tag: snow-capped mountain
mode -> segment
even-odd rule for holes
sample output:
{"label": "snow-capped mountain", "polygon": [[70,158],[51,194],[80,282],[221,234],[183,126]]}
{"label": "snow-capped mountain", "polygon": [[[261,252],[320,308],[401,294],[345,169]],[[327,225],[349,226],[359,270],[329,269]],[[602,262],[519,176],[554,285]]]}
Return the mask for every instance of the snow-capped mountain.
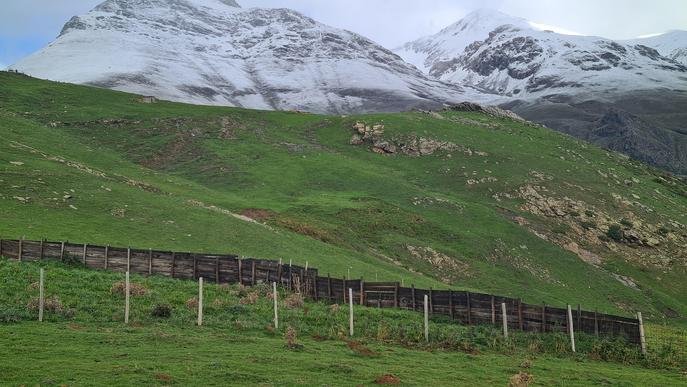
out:
{"label": "snow-capped mountain", "polygon": [[490,10],[479,10],[434,35],[410,42],[394,51],[428,74],[443,81],[478,88],[498,96],[494,101],[528,119],[680,174],[687,175],[687,90],[687,32],[677,31],[649,38],[627,41],[615,41],[599,37],[574,35],[553,32],[538,24]]}
{"label": "snow-capped mountain", "polygon": [[521,98],[533,98],[553,93],[567,93],[571,94],[643,89],[666,88],[687,90],[687,66],[670,57],[664,56],[654,48],[639,44],[625,44],[599,37],[565,35],[538,28],[536,24],[495,11],[481,10],[470,14],[460,21],[435,35],[411,42],[396,50],[398,54],[436,78],[451,83],[475,86],[496,94]]}
{"label": "snow-capped mountain", "polygon": [[85,15],[72,18],[64,27],[59,37],[47,47],[10,67],[38,78],[93,85],[183,102],[282,110],[292,109],[332,113],[403,110],[471,99],[461,87],[441,83],[422,73],[390,51],[357,34],[325,25],[290,9],[243,9],[233,0],[107,0]]}
{"label": "snow-capped mountain", "polygon": [[623,41],[623,43],[634,45],[644,45],[655,49],[662,55],[677,61],[687,66],[687,31],[679,30],[674,30],[665,33],[631,40]]}

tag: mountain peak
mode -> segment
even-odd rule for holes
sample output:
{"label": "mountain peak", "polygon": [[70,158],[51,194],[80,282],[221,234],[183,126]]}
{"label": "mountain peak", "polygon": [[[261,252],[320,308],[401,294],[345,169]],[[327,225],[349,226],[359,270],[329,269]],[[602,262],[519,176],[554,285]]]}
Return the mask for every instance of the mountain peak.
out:
{"label": "mountain peak", "polygon": [[530,28],[530,23],[526,20],[522,18],[512,16],[496,10],[487,8],[480,8],[468,14],[460,20],[439,33],[454,32],[464,32],[472,30],[481,35],[484,31],[489,32],[502,25],[513,25],[520,28]]}

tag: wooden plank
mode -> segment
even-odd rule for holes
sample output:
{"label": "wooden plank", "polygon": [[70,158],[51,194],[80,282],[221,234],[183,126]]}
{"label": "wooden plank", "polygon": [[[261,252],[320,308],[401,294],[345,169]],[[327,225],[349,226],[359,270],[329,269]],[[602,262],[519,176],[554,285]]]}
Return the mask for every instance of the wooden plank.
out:
{"label": "wooden plank", "polygon": [[109,246],[108,244],[105,248],[105,263],[104,265],[106,270],[108,269],[109,261]]}
{"label": "wooden plank", "polygon": [[413,283],[411,286],[412,302],[412,304],[413,310],[417,310],[416,305],[416,291],[415,286]]}
{"label": "wooden plank", "polygon": [[332,286],[332,282],[330,274],[328,272],[327,277],[328,284],[327,282],[328,292],[328,296],[330,300],[330,302],[333,302]]}
{"label": "wooden plank", "polygon": [[251,286],[254,286],[256,283],[256,267],[255,260],[252,260],[251,263]]}
{"label": "wooden plank", "polygon": [[581,314],[581,304],[578,304],[577,307],[577,329],[580,331],[582,331],[582,327],[581,318],[582,318]]}
{"label": "wooden plank", "polygon": [[491,306],[492,320],[492,324],[495,325],[496,323],[496,319],[495,300],[495,296],[492,295],[491,298]]}
{"label": "wooden plank", "polygon": [[594,325],[595,335],[598,336],[599,336],[599,327],[598,314],[598,310],[595,310],[594,315]]}
{"label": "wooden plank", "polygon": [[219,257],[216,257],[215,260],[215,275],[216,283],[219,284],[220,282],[220,262]]}
{"label": "wooden plank", "polygon": [[197,276],[197,269],[198,265],[197,262],[197,258],[196,254],[192,254],[193,264],[193,269],[192,276],[195,281],[198,277]]}
{"label": "wooden plank", "polygon": [[430,288],[429,295],[429,302],[430,314],[433,314],[433,290],[434,289]]}
{"label": "wooden plank", "polygon": [[175,278],[176,260],[176,253],[174,252],[172,252],[172,256],[171,271],[171,277],[174,278]]}
{"label": "wooden plank", "polygon": [[360,280],[360,305],[364,305],[364,282],[362,278]]}
{"label": "wooden plank", "polygon": [[471,300],[471,296],[470,292],[466,292],[467,304],[467,321],[468,325],[472,325],[472,311]]}
{"label": "wooden plank", "polygon": [[454,315],[453,296],[453,291],[451,290],[449,290],[449,314],[452,321],[454,319]]}

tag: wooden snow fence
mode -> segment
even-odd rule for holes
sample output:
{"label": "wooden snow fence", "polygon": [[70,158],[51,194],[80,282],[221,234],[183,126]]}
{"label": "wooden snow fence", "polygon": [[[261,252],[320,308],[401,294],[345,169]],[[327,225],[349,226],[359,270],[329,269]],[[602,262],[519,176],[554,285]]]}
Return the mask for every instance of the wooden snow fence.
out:
{"label": "wooden snow fence", "polygon": [[[424,296],[428,295],[429,315],[445,315],[459,323],[467,325],[490,325],[501,326],[503,316],[501,304],[506,304],[508,330],[543,333],[554,332],[569,332],[567,308],[523,303],[520,299],[456,290],[421,289],[404,287],[398,282],[367,282],[361,279],[341,279],[328,276],[320,276],[316,268],[279,263],[279,261],[240,257],[236,255],[165,251],[61,242],[14,240],[0,239],[0,255],[22,261],[57,260],[81,265],[86,268],[135,273],[145,275],[157,275],[186,280],[197,280],[202,277],[209,283],[239,283],[247,286],[275,282],[290,290],[298,290],[310,299],[330,303],[345,304],[349,302],[348,289],[352,289],[353,304],[377,308],[396,308],[424,312]],[[608,337],[624,337],[628,342],[641,345],[639,319],[581,310],[579,306],[572,309],[573,332]]]}

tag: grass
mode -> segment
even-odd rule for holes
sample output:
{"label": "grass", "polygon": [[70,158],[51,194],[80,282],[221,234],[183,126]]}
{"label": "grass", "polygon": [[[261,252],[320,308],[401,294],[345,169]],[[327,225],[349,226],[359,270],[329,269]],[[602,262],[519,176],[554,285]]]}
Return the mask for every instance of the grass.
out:
{"label": "grass", "polygon": [[[61,310],[45,312],[45,323],[35,322],[36,313],[26,307],[37,294],[36,282],[39,265],[1,259],[0,273],[6,280],[0,294],[0,309],[4,319],[14,315],[14,322],[0,323],[0,343],[5,350],[0,354],[0,372],[4,385],[133,385],[214,385],[368,385],[386,373],[398,377],[404,385],[505,384],[517,372],[532,374],[539,385],[645,385],[647,379],[658,385],[679,385],[685,382],[685,359],[666,356],[653,349],[648,359],[643,359],[635,348],[586,336],[578,338],[578,354],[570,353],[565,335],[540,335],[513,333],[510,340],[501,339],[499,330],[488,327],[463,327],[441,318],[431,320],[430,344],[423,343],[421,315],[412,312],[356,307],[356,343],[347,343],[347,309],[333,311],[328,305],[306,302],[303,307],[285,308],[282,293],[280,313],[281,331],[272,328],[271,300],[266,297],[268,287],[245,288],[210,285],[205,286],[204,326],[195,327],[196,311],[186,305],[197,293],[197,283],[164,278],[132,276],[132,282],[146,291],[145,295],[132,297],[131,324],[123,325],[123,295],[111,290],[123,275],[104,271],[91,271],[55,263],[46,264],[46,296],[60,299]],[[160,304],[172,306],[171,318],[154,317],[151,311]],[[288,326],[297,332],[297,348],[289,348],[283,335]],[[260,295],[254,304],[242,302],[253,291]]]}
{"label": "grass", "polygon": [[[331,116],[184,105],[175,103],[140,104],[129,94],[33,79],[0,71],[0,235],[183,251],[220,252],[309,263],[327,274],[393,280],[422,287],[463,289],[520,298],[526,303],[582,304],[583,309],[630,316],[641,310],[649,325],[668,349],[659,359],[682,356],[669,351],[683,342],[687,311],[687,249],[687,185],[683,180],[545,128],[472,113],[440,112],[438,116],[415,112],[353,116]],[[150,281],[156,291],[134,310],[143,327],[122,328],[112,322],[122,319],[118,301],[107,293],[113,277],[86,271],[73,279],[82,286],[60,290],[62,301],[73,306],[74,316],[49,317],[49,323],[39,326],[27,322],[26,299],[15,299],[26,287],[11,288],[12,268],[2,276],[6,320],[19,320],[18,325],[2,325],[2,330],[23,327],[18,339],[42,337],[42,329],[77,335],[94,333],[113,336],[102,329],[154,337],[155,329],[186,330],[192,325],[193,312],[177,306],[170,321],[160,323],[147,316],[156,302],[184,305],[195,285]],[[436,377],[437,384],[470,375],[483,384],[504,383],[528,344],[515,345],[514,353],[487,346],[475,366],[457,370],[451,356],[465,356],[441,348],[401,347],[407,336],[393,336],[394,356],[367,364],[396,364],[394,370],[411,369],[416,357],[437,358],[437,367],[448,371]],[[611,365],[549,353],[537,354],[538,381],[554,383],[605,383],[603,379],[555,380],[555,376],[579,367],[575,361],[607,373],[614,384],[631,383],[649,375],[663,382],[663,373],[623,366],[635,356],[625,353]],[[458,149],[421,157],[375,154],[366,146],[348,145],[357,121],[385,126],[385,140],[405,141],[412,136],[453,143]],[[278,358],[296,358],[295,374],[308,375],[307,352],[296,355],[272,348],[284,339],[263,332],[270,319],[268,304],[263,312],[246,312],[252,319],[246,328],[265,352]],[[191,340],[209,343],[203,350],[214,355],[237,356],[250,348],[212,347],[216,335],[229,334],[226,321],[240,319],[221,307],[208,313],[208,327],[194,331]],[[373,311],[364,336],[377,339],[380,321],[388,321],[390,332],[399,332],[398,324],[410,324],[409,338],[418,337],[416,316]],[[339,341],[312,342],[311,334],[324,334],[346,320],[344,316],[316,326],[322,333],[298,324],[307,348],[318,347],[346,358],[349,354]],[[155,344],[146,344],[114,371],[131,375],[137,364],[164,364],[148,358]],[[608,227],[626,222],[618,241],[607,237]],[[16,369],[33,366],[29,356],[9,374],[32,384]],[[504,366],[488,375],[478,377],[475,370],[492,365]],[[264,379],[275,380],[280,376],[264,363]],[[410,371],[397,371],[402,380],[417,384]],[[64,330],[65,323],[72,320],[86,328]],[[241,220],[235,214],[253,215],[260,224]],[[366,384],[376,371],[355,378]],[[77,346],[64,335],[58,345]],[[193,351],[186,343],[186,352],[172,351],[174,358]],[[107,358],[108,346],[93,351]],[[181,370],[172,376],[184,385]],[[202,351],[191,362],[203,362]],[[48,351],[41,341],[33,348]],[[388,348],[385,340],[371,344]],[[79,292],[95,289],[88,298]],[[305,375],[302,384],[313,384]]]}

